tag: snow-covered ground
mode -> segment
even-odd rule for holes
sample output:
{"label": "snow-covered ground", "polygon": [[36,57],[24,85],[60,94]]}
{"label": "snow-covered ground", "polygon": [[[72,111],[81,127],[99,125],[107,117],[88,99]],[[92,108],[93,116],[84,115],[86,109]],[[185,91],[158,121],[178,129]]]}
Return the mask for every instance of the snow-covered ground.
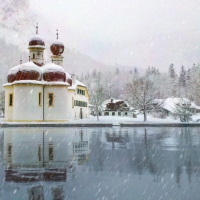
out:
{"label": "snow-covered ground", "polygon": [[[95,116],[90,115],[90,117],[86,119],[73,120],[69,120],[68,123],[112,123],[116,124],[121,123],[144,123],[142,114],[140,114],[136,116],[138,117],[136,118],[127,117],[111,116],[99,116],[99,121],[97,121],[97,117]],[[145,123],[181,123],[179,119],[176,119],[176,120],[171,117],[169,117],[165,119],[157,118],[152,117],[154,116],[149,115],[147,116],[147,120]],[[196,120],[200,119],[200,114],[197,114],[192,116],[193,121],[189,122],[192,123],[196,122]],[[0,118],[0,123],[2,123],[4,122],[4,118]],[[50,122],[49,123],[53,124],[55,123]],[[43,123],[47,123],[48,122],[41,122]],[[16,123],[17,124],[20,122]],[[20,124],[22,123],[21,121]],[[36,123],[35,121],[34,123]],[[198,123],[200,123],[199,121]]]}
{"label": "snow-covered ground", "polygon": [[[137,123],[144,122],[143,120],[143,116],[144,115],[141,114],[137,115],[137,118],[126,117],[112,116],[99,116],[99,123]],[[169,117],[165,119],[157,118],[152,117],[154,116],[149,115],[148,114],[146,123],[181,123],[179,119],[176,119],[176,120],[171,117]],[[96,123],[97,121],[97,117],[95,116],[91,116],[91,114],[89,119],[70,120],[69,121],[69,122],[74,123],[74,122],[83,123]],[[200,119],[200,114],[192,116],[193,121],[197,121],[195,120]]]}

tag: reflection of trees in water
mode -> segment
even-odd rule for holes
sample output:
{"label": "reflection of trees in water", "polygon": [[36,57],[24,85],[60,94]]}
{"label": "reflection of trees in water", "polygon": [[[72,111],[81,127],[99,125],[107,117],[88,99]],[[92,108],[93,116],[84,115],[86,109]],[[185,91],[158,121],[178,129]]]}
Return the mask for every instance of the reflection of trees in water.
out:
{"label": "reflection of trees in water", "polygon": [[[172,128],[168,128],[156,129],[157,132],[155,136],[148,135],[150,129],[144,128],[141,132],[141,129],[135,129],[133,137],[130,144],[130,148],[131,148],[129,156],[131,166],[133,171],[141,175],[146,172],[148,172],[153,175],[155,181],[160,181],[164,174],[174,174],[174,177],[177,183],[180,187],[181,179],[181,174],[185,172],[188,176],[188,182],[191,183],[192,181],[192,174],[195,174],[195,176],[199,177],[200,155],[200,150],[199,135],[195,139],[195,134],[194,132],[198,133],[199,129],[195,128],[189,128]],[[167,137],[166,130],[169,132],[168,134],[168,138],[170,131],[174,132],[173,137],[178,140],[178,145],[176,148],[168,147],[163,147],[162,142],[165,138],[162,137]],[[137,132],[140,131],[140,133]],[[178,132],[178,134],[175,133]]]}
{"label": "reflection of trees in water", "polygon": [[92,135],[91,148],[90,158],[89,165],[92,166],[95,171],[99,171],[103,170],[104,151],[103,146],[102,137],[102,133],[101,129],[98,129],[98,132],[94,132],[96,133]]}
{"label": "reflection of trees in water", "polygon": [[[181,182],[182,174],[187,174],[189,183],[191,183],[194,174],[198,179],[200,176],[199,168],[200,164],[200,142],[199,129],[195,128],[189,128],[149,128],[119,129],[99,129],[92,135],[91,150],[89,163],[95,171],[104,170],[122,172],[129,172],[131,171],[137,174],[141,175],[147,172],[153,176],[153,181],[160,182],[163,177],[166,174],[174,178],[175,182],[181,187]],[[174,143],[170,144],[163,143],[167,141],[175,141]],[[171,140],[164,140],[169,139]]]}
{"label": "reflection of trees in water", "polygon": [[192,174],[196,174],[194,175],[198,177],[200,176],[199,171],[200,161],[199,163],[200,157],[200,152],[199,133],[199,128],[192,128],[184,127],[186,128],[181,128],[181,130],[179,140],[180,151],[177,151],[177,157],[176,155],[177,161],[177,165],[175,173],[176,177],[176,181],[179,185],[180,187],[181,179],[181,174],[183,171],[183,167],[185,167],[185,173],[187,174],[188,178],[188,182],[191,183],[192,181]]}
{"label": "reflection of trees in water", "polygon": [[144,128],[143,131],[143,138],[139,138],[139,139],[136,137],[137,133],[137,131],[134,132],[134,136],[132,141],[131,144],[131,149],[130,158],[131,162],[130,163],[132,167],[133,170],[140,175],[147,171],[153,175],[155,181],[157,182],[161,180],[162,169],[162,153],[160,150],[160,141],[155,139],[155,137],[150,137],[148,136],[148,132],[146,128]]}

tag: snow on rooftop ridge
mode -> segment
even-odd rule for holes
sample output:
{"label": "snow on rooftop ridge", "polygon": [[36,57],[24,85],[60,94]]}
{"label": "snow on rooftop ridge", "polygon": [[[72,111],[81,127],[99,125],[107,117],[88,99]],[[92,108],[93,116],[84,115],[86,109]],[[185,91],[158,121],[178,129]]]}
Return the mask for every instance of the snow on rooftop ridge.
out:
{"label": "snow on rooftop ridge", "polygon": [[44,85],[60,85],[69,86],[69,83],[60,81],[47,82],[45,81],[29,80],[18,80],[20,81],[15,81],[11,83],[7,83],[2,86],[10,86],[16,84],[29,84]]}
{"label": "snow on rooftop ridge", "polygon": [[64,46],[63,42],[62,42],[58,40],[57,40],[53,42],[52,45],[56,44],[57,45],[63,45]]}
{"label": "snow on rooftop ridge", "polygon": [[67,72],[65,72],[66,74],[66,78],[71,79],[71,75]]}
{"label": "snow on rooftop ridge", "polygon": [[19,71],[36,71],[41,74],[42,72],[40,68],[31,61],[29,62],[23,63],[14,67],[9,70],[8,75],[17,73]]}
{"label": "snow on rooftop ridge", "polygon": [[37,34],[33,36],[30,38],[30,41],[35,40],[40,40],[44,41],[42,37],[39,35]]}
{"label": "snow on rooftop ridge", "polygon": [[74,90],[76,90],[77,86],[87,87],[84,85],[84,84],[76,79],[76,83],[71,85],[69,88],[69,89]]}
{"label": "snow on rooftop ridge", "polygon": [[76,79],[76,85],[86,87],[84,84]]}
{"label": "snow on rooftop ridge", "polygon": [[60,66],[53,63],[47,63],[49,64],[45,64],[45,65],[41,67],[43,73],[48,72],[59,72],[66,73],[64,69],[62,69],[64,68]]}
{"label": "snow on rooftop ridge", "polygon": [[[102,104],[102,108],[105,109],[106,108],[108,103],[112,103],[122,102],[122,101],[129,107],[131,108],[129,109],[133,109],[127,102],[122,99],[115,99],[111,98],[111,99],[105,100]],[[111,101],[112,99],[112,102]]]}

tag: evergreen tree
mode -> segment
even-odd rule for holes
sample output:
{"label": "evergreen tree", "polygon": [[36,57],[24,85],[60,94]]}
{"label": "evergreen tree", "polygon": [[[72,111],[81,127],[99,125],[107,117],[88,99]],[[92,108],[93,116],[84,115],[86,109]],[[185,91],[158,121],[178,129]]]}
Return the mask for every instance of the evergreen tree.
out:
{"label": "evergreen tree", "polygon": [[183,65],[182,65],[179,77],[179,86],[181,87],[185,87],[186,85],[186,71]]}
{"label": "evergreen tree", "polygon": [[176,76],[175,69],[174,68],[174,64],[170,64],[168,72],[170,77],[170,78],[174,79]]}

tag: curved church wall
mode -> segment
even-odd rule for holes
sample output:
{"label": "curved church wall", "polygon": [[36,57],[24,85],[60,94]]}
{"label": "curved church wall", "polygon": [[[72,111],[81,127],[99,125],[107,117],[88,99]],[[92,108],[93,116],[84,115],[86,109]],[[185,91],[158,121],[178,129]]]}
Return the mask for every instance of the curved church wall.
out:
{"label": "curved church wall", "polygon": [[5,115],[5,121],[12,121],[13,119],[13,110],[14,104],[12,105],[10,105],[10,96],[12,93],[13,97],[12,96],[14,102],[14,91],[12,86],[6,86],[5,89],[6,87],[5,92],[5,112],[6,110]]}
{"label": "curved church wall", "polygon": [[43,91],[43,87],[42,85],[28,84],[16,84],[18,85],[14,85],[14,102],[13,117],[13,121],[43,121],[43,113],[42,100],[42,96],[40,100],[41,101],[39,106],[39,92],[41,95]]}
{"label": "curved church wall", "polygon": [[[67,105],[68,87],[69,86],[61,85],[50,85],[48,86],[44,86],[44,120],[47,121],[67,121],[67,111],[68,113]],[[49,99],[53,97],[52,102],[48,102],[52,100]]]}

